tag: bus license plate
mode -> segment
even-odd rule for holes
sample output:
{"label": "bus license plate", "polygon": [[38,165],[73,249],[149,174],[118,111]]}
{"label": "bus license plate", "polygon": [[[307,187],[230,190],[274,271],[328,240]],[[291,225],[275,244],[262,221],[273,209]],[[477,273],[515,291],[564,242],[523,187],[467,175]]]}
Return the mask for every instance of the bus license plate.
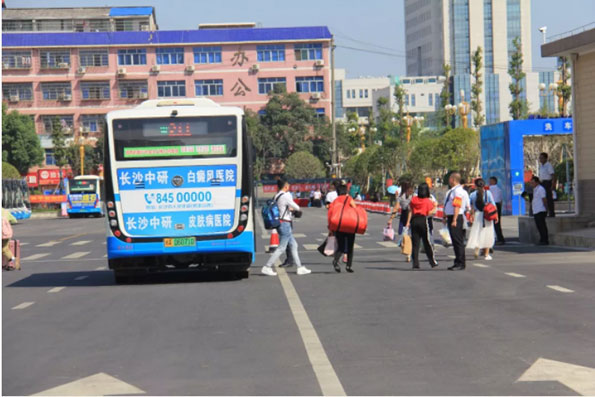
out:
{"label": "bus license plate", "polygon": [[185,237],[181,238],[165,238],[164,240],[164,244],[166,248],[182,247],[192,247],[196,245],[196,241],[195,237]]}

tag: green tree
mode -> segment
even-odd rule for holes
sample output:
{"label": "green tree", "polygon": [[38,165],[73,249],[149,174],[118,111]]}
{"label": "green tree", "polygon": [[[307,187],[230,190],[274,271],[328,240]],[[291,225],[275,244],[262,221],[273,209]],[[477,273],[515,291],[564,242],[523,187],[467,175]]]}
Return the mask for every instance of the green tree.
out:
{"label": "green tree", "polygon": [[405,114],[405,105],[404,101],[406,93],[405,89],[403,88],[401,84],[396,84],[394,94],[398,109],[397,118],[398,123],[398,127],[396,131],[401,137],[403,139],[405,139],[405,132],[406,126],[404,118]]}
{"label": "green tree", "polygon": [[20,114],[16,111],[8,113],[6,105],[2,103],[2,153],[3,159],[14,166],[20,174],[26,174],[30,167],[42,164],[44,157],[44,152],[39,139],[35,131],[35,127],[32,120],[29,116]]}
{"label": "green tree", "polygon": [[444,127],[447,130],[451,129],[452,123],[452,115],[448,113],[445,109],[446,106],[451,103],[450,81],[450,77],[451,67],[447,64],[443,64],[443,73],[445,78],[442,89],[440,95],[440,108],[438,112],[441,116],[441,123]]}
{"label": "green tree", "polygon": [[570,67],[569,62],[567,57],[560,57],[558,61],[558,70],[560,73],[560,83],[557,88],[557,94],[562,97],[561,106],[559,110],[560,117],[567,117],[568,115],[566,111],[567,104],[569,103],[572,93],[572,89],[568,82],[571,76],[570,73]]}
{"label": "green tree", "polygon": [[[103,150],[99,146],[99,139],[95,146],[88,144],[83,145],[84,149],[84,167],[83,174],[86,175],[97,173],[99,164],[103,164]],[[73,144],[66,147],[66,155],[67,161],[76,176],[80,174],[80,145],[76,144]]]}
{"label": "green tree", "polygon": [[434,152],[432,169],[443,174],[449,171],[459,171],[465,180],[471,177],[479,156],[479,136],[477,131],[469,128],[457,128],[449,131],[441,137]]}
{"label": "green tree", "polygon": [[20,179],[21,175],[19,171],[12,165],[6,162],[2,162],[2,179]]}
{"label": "green tree", "polygon": [[424,176],[429,175],[435,177],[440,176],[440,171],[443,167],[437,163],[436,158],[441,140],[441,138],[430,138],[420,140],[416,143],[409,157],[408,164],[409,173],[414,181],[420,181]]}
{"label": "green tree", "polygon": [[325,177],[326,173],[323,163],[318,158],[306,151],[301,151],[293,154],[288,158],[285,167],[285,174],[288,178],[295,179],[299,179],[320,178]]}
{"label": "green tree", "polygon": [[478,128],[484,123],[485,117],[482,113],[481,95],[483,88],[483,84],[481,70],[482,66],[482,48],[478,46],[472,57],[473,75],[474,81],[471,90],[471,108],[474,113],[473,116],[473,122],[475,127]]}
{"label": "green tree", "polygon": [[65,144],[65,127],[57,115],[52,121],[52,127],[51,138],[54,152],[53,153],[56,164],[59,168],[64,167],[68,162],[68,149]]}
{"label": "green tree", "polygon": [[514,120],[525,119],[528,113],[528,104],[526,99],[522,97],[523,89],[522,82],[526,75],[526,74],[523,70],[523,56],[520,38],[516,37],[513,41],[514,51],[511,56],[509,64],[508,72],[512,80],[512,81],[509,85],[509,89],[513,99],[509,105],[510,114]]}

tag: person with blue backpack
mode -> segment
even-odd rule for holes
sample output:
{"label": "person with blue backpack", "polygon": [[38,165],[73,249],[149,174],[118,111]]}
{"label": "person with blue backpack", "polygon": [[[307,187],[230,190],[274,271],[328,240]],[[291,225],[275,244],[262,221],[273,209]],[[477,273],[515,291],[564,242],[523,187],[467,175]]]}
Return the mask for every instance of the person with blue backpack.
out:
{"label": "person with blue backpack", "polygon": [[288,247],[293,262],[297,267],[296,274],[301,275],[311,274],[311,270],[307,269],[301,262],[298,253],[298,245],[292,233],[292,225],[294,217],[301,214],[300,207],[294,201],[290,191],[290,185],[285,179],[279,179],[277,185],[279,190],[274,199],[269,201],[262,211],[265,228],[270,229],[277,229],[280,240],[279,245],[273,253],[261,271],[264,274],[270,276],[276,276],[277,274],[273,268],[274,265]]}

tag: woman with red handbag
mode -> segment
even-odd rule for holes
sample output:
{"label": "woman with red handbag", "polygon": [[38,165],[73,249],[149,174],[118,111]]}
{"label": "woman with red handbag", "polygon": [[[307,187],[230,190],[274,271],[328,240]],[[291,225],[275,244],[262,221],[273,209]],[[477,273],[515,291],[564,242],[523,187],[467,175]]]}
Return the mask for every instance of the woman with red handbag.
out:
{"label": "woman with red handbag", "polygon": [[494,247],[495,237],[493,223],[499,220],[491,220],[492,208],[496,208],[494,199],[490,191],[485,191],[485,181],[479,177],[475,182],[476,190],[470,196],[471,209],[472,213],[471,217],[473,224],[469,236],[466,248],[475,250],[475,258],[479,258],[480,251],[484,253],[485,260],[493,260],[489,250]]}
{"label": "woman with red handbag", "polygon": [[337,215],[340,211],[344,211],[344,207],[348,206],[355,209],[357,205],[351,196],[347,194],[348,190],[346,185],[341,185],[337,187],[338,197],[332,203],[329,208],[328,216],[329,226],[329,230],[334,234],[337,244],[337,249],[334,255],[333,266],[335,271],[339,273],[341,270],[339,263],[341,256],[347,255],[346,270],[348,272],[353,273],[352,264],[356,230],[351,233],[343,231],[342,232],[339,224],[337,231],[333,225],[337,222],[333,217]]}

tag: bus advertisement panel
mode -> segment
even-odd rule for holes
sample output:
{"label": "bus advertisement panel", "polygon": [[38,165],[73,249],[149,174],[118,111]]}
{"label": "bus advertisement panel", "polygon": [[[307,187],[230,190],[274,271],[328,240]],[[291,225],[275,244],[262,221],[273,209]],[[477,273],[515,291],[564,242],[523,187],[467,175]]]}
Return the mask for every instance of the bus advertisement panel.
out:
{"label": "bus advertisement panel", "polygon": [[83,176],[78,176],[68,183],[67,206],[67,212],[70,218],[71,217],[86,215],[103,216],[104,212],[103,205],[101,198],[101,181],[98,176],[90,175],[81,175]]}

